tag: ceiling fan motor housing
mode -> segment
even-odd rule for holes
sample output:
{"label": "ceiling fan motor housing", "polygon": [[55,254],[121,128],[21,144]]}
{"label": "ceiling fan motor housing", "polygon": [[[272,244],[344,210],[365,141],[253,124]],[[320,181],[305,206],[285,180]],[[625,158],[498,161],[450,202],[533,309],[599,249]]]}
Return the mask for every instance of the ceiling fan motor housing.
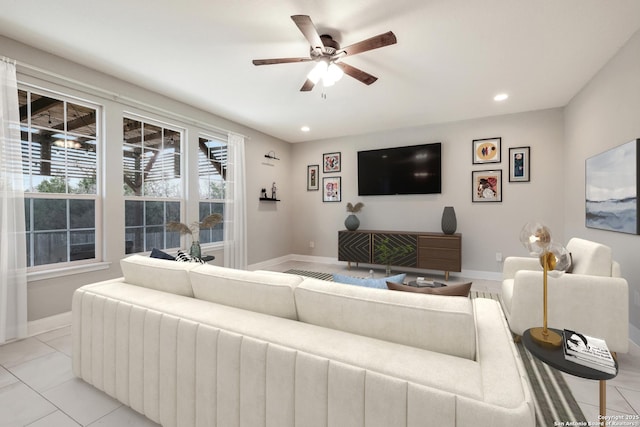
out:
{"label": "ceiling fan motor housing", "polygon": [[310,53],[312,57],[327,56],[331,56],[335,54],[339,50],[340,46],[338,42],[333,39],[331,35],[324,34],[319,36],[324,46],[321,49],[321,55],[316,51],[312,45],[310,48]]}

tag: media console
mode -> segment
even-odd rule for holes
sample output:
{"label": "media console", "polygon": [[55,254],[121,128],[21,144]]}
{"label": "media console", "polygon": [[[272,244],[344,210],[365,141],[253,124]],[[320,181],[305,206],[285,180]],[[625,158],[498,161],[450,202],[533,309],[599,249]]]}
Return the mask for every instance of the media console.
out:
{"label": "media console", "polygon": [[448,280],[449,272],[461,272],[461,234],[457,233],[449,235],[444,233],[381,231],[362,230],[350,231],[345,230],[339,231],[338,240],[338,260],[347,261],[350,268],[352,262],[359,263],[382,264],[375,247],[388,237],[390,245],[395,246],[410,245],[414,251],[394,261],[392,265],[424,269],[445,271],[445,279]]}

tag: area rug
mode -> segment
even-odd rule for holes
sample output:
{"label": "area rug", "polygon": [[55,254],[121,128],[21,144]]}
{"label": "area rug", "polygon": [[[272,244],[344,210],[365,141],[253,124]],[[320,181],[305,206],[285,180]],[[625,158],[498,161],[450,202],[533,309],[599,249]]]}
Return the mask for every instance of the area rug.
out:
{"label": "area rug", "polygon": [[[559,371],[543,363],[529,353],[520,340],[516,345],[524,366],[534,394],[536,417],[536,427],[554,426],[556,422],[575,422],[571,425],[587,425],[586,419],[579,406],[575,400],[566,382]],[[288,270],[287,273],[324,280],[333,281],[333,274],[302,270]],[[486,298],[498,300],[498,295],[490,292],[472,290],[469,298]]]}

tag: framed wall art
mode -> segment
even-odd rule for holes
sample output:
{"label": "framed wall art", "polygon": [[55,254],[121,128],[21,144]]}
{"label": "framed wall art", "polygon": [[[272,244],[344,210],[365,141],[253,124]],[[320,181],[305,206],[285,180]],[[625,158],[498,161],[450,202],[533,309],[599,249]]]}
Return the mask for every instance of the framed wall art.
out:
{"label": "framed wall art", "polygon": [[585,223],[586,227],[632,234],[640,234],[640,226],[638,214],[638,190],[640,183],[638,167],[640,158],[640,139],[636,139],[589,158],[585,161],[585,192],[586,214]]}
{"label": "framed wall art", "polygon": [[341,168],[341,152],[334,152],[332,153],[323,153],[323,172],[325,173],[340,172]]}
{"label": "framed wall art", "polygon": [[482,170],[480,171],[472,171],[472,202],[502,202],[502,170]]}
{"label": "framed wall art", "polygon": [[307,165],[307,191],[315,191],[319,190],[319,165]]}
{"label": "framed wall art", "polygon": [[473,155],[473,164],[497,163],[501,163],[501,137],[496,138],[476,139],[472,141]]}
{"label": "framed wall art", "polygon": [[530,182],[530,147],[515,147],[513,148],[509,148],[509,182]]}
{"label": "framed wall art", "polygon": [[323,202],[341,202],[341,177],[323,177]]}

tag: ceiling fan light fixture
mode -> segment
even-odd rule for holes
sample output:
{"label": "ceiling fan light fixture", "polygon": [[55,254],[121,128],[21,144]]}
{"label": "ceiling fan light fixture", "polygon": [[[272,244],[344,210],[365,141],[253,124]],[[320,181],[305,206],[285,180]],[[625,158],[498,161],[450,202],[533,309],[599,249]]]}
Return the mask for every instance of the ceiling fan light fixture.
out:
{"label": "ceiling fan light fixture", "polygon": [[343,77],[344,73],[342,69],[334,63],[333,62],[328,66],[327,71],[324,77],[323,81],[329,80],[332,84],[338,81]]}
{"label": "ceiling fan light fixture", "polygon": [[306,77],[316,85],[327,73],[328,66],[327,62],[323,61],[319,61],[315,66],[309,73]]}

